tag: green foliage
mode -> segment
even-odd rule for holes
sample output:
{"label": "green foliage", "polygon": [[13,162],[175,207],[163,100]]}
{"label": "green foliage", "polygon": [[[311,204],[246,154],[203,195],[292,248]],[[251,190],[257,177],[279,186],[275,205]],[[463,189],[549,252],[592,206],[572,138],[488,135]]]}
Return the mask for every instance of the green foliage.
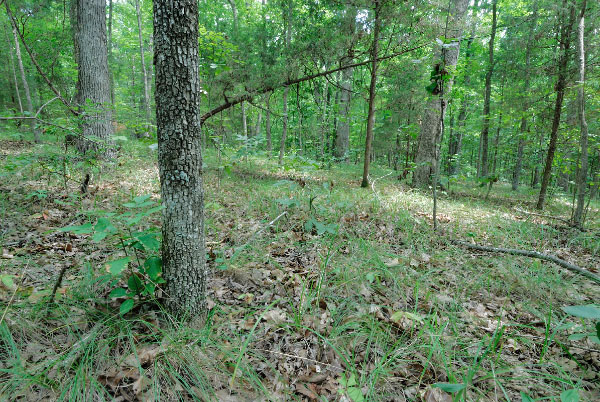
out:
{"label": "green foliage", "polygon": [[581,332],[575,333],[569,336],[569,340],[577,341],[586,338],[595,343],[600,345],[600,309],[597,305],[589,304],[590,305],[567,306],[562,307],[562,310],[568,314],[579,318],[595,320],[594,332]]}

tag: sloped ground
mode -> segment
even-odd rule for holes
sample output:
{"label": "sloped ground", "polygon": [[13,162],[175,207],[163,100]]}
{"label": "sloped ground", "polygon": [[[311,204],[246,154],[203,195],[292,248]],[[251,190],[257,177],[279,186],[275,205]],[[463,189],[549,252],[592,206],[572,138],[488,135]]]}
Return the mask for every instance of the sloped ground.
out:
{"label": "sloped ground", "polygon": [[[556,255],[597,273],[600,263],[595,204],[589,214],[593,231],[578,233],[551,219],[526,214],[534,195],[525,190],[513,195],[500,185],[484,203],[485,190],[463,185],[440,199],[441,235],[432,232],[430,195],[411,190],[388,175],[370,189],[358,189],[359,168],[355,165],[316,171],[300,164],[282,171],[263,159],[251,158],[220,170],[218,158],[209,153],[206,174],[207,253],[213,274],[210,284],[209,314],[205,328],[193,329],[174,322],[151,302],[140,303],[124,317],[119,316],[119,299],[107,297],[112,287],[98,279],[106,274],[105,263],[124,256],[118,243],[109,239],[94,242],[90,235],[56,231],[64,226],[93,222],[105,212],[125,211],[124,203],[143,193],[158,199],[158,181],[154,155],[144,146],[128,145],[118,163],[105,169],[87,197],[77,196],[77,174],[65,185],[58,163],[35,157],[54,148],[46,145],[35,150],[26,142],[5,139],[0,142],[0,241],[2,246],[0,308],[5,313],[0,328],[0,400],[243,400],[450,401],[452,391],[458,400],[522,400],[521,392],[533,398],[566,398],[576,392],[583,401],[599,400],[600,346],[585,338],[574,340],[572,334],[592,329],[592,324],[564,315],[561,306],[598,303],[598,285],[550,264],[526,258],[473,252],[453,246],[448,239],[472,240],[487,245],[532,249]],[[569,202],[557,197],[549,206],[548,213],[567,217]],[[49,303],[49,294],[62,267],[67,268],[54,304]],[[154,214],[138,224],[143,229],[158,227],[160,215]],[[382,177],[390,171],[375,169],[373,178]]]}

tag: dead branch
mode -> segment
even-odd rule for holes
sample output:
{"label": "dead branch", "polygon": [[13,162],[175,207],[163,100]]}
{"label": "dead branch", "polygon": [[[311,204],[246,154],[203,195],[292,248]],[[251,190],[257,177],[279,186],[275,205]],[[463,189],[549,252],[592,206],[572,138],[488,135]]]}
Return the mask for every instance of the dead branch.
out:
{"label": "dead branch", "polygon": [[517,249],[499,248],[479,245],[457,240],[450,240],[450,243],[463,247],[480,251],[499,253],[530,257],[531,258],[536,258],[554,263],[566,269],[584,276],[600,284],[600,277],[586,270],[559,258],[555,256],[541,253],[529,250]]}
{"label": "dead branch", "polygon": [[515,211],[529,215],[547,218],[557,220],[567,224],[568,225],[572,224],[571,223],[570,221],[564,218],[545,214],[536,213],[523,210],[516,208],[515,207]]}

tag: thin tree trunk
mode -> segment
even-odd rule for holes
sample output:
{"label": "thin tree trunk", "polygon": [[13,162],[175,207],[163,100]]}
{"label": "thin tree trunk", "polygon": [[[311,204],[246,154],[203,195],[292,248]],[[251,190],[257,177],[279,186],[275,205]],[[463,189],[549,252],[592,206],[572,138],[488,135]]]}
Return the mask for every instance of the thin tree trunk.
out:
{"label": "thin tree trunk", "polygon": [[[288,122],[288,107],[287,103],[288,101],[289,85],[285,85],[284,89],[283,100],[283,122],[282,135],[280,144],[279,159],[279,165],[282,166],[285,153],[285,143],[287,138]],[[286,51],[289,51],[291,40],[292,18],[293,0],[287,0],[288,9],[287,9],[285,18],[286,22],[285,43],[286,47]]]}
{"label": "thin tree trunk", "polygon": [[80,111],[81,123],[81,137],[77,145],[80,152],[85,153],[90,150],[94,150],[101,157],[110,158],[114,157],[114,145],[111,137],[113,132],[111,120],[110,95],[110,83],[107,58],[106,0],[76,0],[74,6],[75,28],[74,32],[75,52],[78,68],[78,75],[76,99]]}
{"label": "thin tree trunk", "polygon": [[[518,189],[522,167],[523,157],[524,152],[525,140],[523,137],[520,137],[518,142],[516,160],[512,178],[512,190],[515,191]],[[524,117],[521,121],[522,126],[524,121],[526,125],[526,120]]]}
{"label": "thin tree trunk", "polygon": [[[563,20],[560,38],[560,52],[558,80],[556,86],[556,98],[554,114],[551,135],[547,153],[546,160],[539,197],[536,207],[538,209],[543,209],[552,171],[552,166],[556,150],[558,135],[558,130],[560,122],[562,105],[563,102],[567,76],[567,69],[572,30],[575,18],[575,10],[574,6],[570,6],[569,11],[570,15],[568,21],[564,19]],[[563,0],[563,8],[566,9],[567,1]]]}
{"label": "thin tree trunk", "polygon": [[327,122],[327,117],[328,95],[329,95],[328,90],[328,82],[326,79],[323,87],[323,91],[321,99],[322,107],[322,111],[320,129],[320,160],[324,160],[324,154],[326,138]]}
{"label": "thin tree trunk", "polygon": [[261,131],[262,115],[262,110],[259,110],[258,113],[257,119],[254,131],[254,136],[259,136]]}
{"label": "thin tree trunk", "polygon": [[139,46],[141,61],[141,66],[143,75],[144,91],[144,104],[146,115],[146,122],[147,126],[146,128],[149,132],[149,127],[151,123],[152,119],[151,105],[150,100],[150,88],[145,60],[145,54],[143,45],[142,24],[140,5],[140,0],[135,0],[138,28],[138,36]]}
{"label": "thin tree trunk", "polygon": [[369,177],[370,158],[372,146],[373,132],[375,121],[375,100],[376,92],[377,70],[378,65],[377,60],[379,43],[380,21],[380,9],[381,5],[379,0],[374,0],[374,20],[373,39],[371,53],[372,60],[373,60],[371,68],[371,77],[369,93],[368,116],[366,132],[364,164],[363,171],[363,176],[361,186],[362,188],[368,187],[369,183],[368,175]]}
{"label": "thin tree trunk", "polygon": [[194,321],[203,319],[206,308],[206,283],[208,274],[205,261],[202,161],[200,142],[201,130],[199,116],[198,27],[198,2],[194,0],[154,0],[154,27],[156,78],[155,98],[157,115],[158,159],[163,206],[162,249],[162,260],[166,292],[166,306],[170,312],[181,318],[185,317]]}
{"label": "thin tree trunk", "polygon": [[14,61],[12,50],[13,46],[8,36],[6,38],[8,43],[8,47],[9,59],[11,69],[15,88],[15,92],[18,103],[20,115],[23,115],[23,108],[21,98],[19,91],[19,87],[18,82]]}
{"label": "thin tree trunk", "polygon": [[[24,68],[20,48],[19,38],[17,32],[17,27],[15,23],[11,20],[12,24],[12,30],[14,39],[17,64],[19,69],[23,86],[25,97],[27,109],[30,117],[33,117],[35,113],[33,106],[29,87]],[[35,143],[40,143],[40,134],[39,130],[35,126],[35,122],[32,118],[29,122],[30,127],[34,134],[34,139]],[[8,3],[6,3],[6,7],[8,8]]]}
{"label": "thin tree trunk", "polygon": [[437,151],[441,136],[441,123],[445,116],[447,97],[451,93],[452,77],[444,83],[444,76],[457,64],[459,53],[460,39],[462,35],[462,23],[469,1],[465,0],[452,0],[449,15],[447,38],[452,38],[451,46],[441,47],[437,62],[433,67],[436,87],[433,91],[433,95],[427,103],[423,116],[415,160],[415,167],[412,183],[414,187],[424,188],[430,183],[431,177],[436,169],[438,152]]}
{"label": "thin tree trunk", "polygon": [[248,136],[248,128],[246,111],[244,102],[241,102],[240,106],[241,110],[242,124],[242,133],[243,135],[247,140]]}
{"label": "thin tree trunk", "polygon": [[[349,148],[350,122],[350,108],[352,96],[353,80],[353,69],[349,68],[342,72],[342,78],[338,108],[339,117],[336,129],[336,135],[334,157],[347,160]],[[345,21],[345,32],[348,37],[352,38],[355,32],[357,10],[353,5],[348,5],[346,10]],[[346,56],[342,59],[341,63],[346,64],[351,63],[354,57],[353,43],[350,43]]]}
{"label": "thin tree trunk", "polygon": [[270,99],[272,94],[271,92],[267,95],[266,102],[266,129],[265,127],[266,132],[267,150],[267,155],[269,159],[271,156],[272,148],[271,125]]}
{"label": "thin tree trunk", "polygon": [[300,154],[302,155],[304,151],[303,147],[303,143],[302,134],[303,128],[302,115],[300,103],[300,98],[299,94],[300,90],[300,84],[296,84],[296,108],[298,116],[298,130],[297,134],[299,149]]}
{"label": "thin tree trunk", "polygon": [[581,12],[579,17],[578,30],[579,81],[578,90],[578,111],[580,127],[580,165],[577,176],[576,190],[577,194],[577,201],[575,210],[573,216],[573,223],[575,227],[583,228],[583,214],[587,184],[588,160],[588,128],[585,115],[585,20],[586,0],[583,0]]}
{"label": "thin tree trunk", "polygon": [[481,151],[480,158],[481,162],[480,177],[487,177],[489,169],[488,158],[488,140],[490,121],[491,86],[492,77],[494,68],[494,46],[497,24],[497,0],[494,0],[492,6],[492,23],[491,34],[489,42],[489,54],[488,67],[485,80],[485,90],[483,116],[483,125],[481,133]]}

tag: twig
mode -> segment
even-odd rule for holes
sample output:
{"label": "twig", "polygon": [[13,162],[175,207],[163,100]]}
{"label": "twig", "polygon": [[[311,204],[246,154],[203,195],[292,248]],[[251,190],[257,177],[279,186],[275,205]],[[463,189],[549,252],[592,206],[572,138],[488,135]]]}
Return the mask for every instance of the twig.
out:
{"label": "twig", "polygon": [[272,226],[282,217],[287,214],[287,211],[284,211],[274,219],[261,229],[253,234],[246,243],[236,249],[234,253],[231,258],[232,259],[234,258],[237,253],[241,251],[249,244],[260,234],[263,232],[268,228]]}
{"label": "twig", "polygon": [[54,300],[57,290],[60,286],[61,285],[64,274],[69,266],[65,264],[60,271],[56,281],[54,285],[48,305],[53,304]]}
{"label": "twig", "polygon": [[463,247],[480,251],[509,254],[541,259],[552,262],[566,269],[580,274],[600,284],[600,277],[580,267],[552,255],[544,254],[534,251],[519,249],[515,249],[499,248],[479,245],[457,240],[450,240],[450,243]]}
{"label": "twig", "polygon": [[542,217],[550,219],[558,220],[567,224],[568,225],[570,225],[570,221],[561,217],[558,217],[550,215],[537,213],[527,211],[516,208],[515,207],[515,211],[526,214],[534,216]]}
{"label": "twig", "polygon": [[388,176],[392,174],[393,172],[393,171],[385,175],[375,179],[372,181],[371,186],[372,190],[379,202],[381,202],[381,201],[375,189],[375,182]]}
{"label": "twig", "polygon": [[323,366],[331,371],[344,371],[343,368],[339,367],[326,363],[320,362],[320,361],[295,355],[264,349],[259,349],[261,348],[257,349],[254,350],[256,350],[266,352],[284,357],[297,359],[306,361],[317,364]]}

